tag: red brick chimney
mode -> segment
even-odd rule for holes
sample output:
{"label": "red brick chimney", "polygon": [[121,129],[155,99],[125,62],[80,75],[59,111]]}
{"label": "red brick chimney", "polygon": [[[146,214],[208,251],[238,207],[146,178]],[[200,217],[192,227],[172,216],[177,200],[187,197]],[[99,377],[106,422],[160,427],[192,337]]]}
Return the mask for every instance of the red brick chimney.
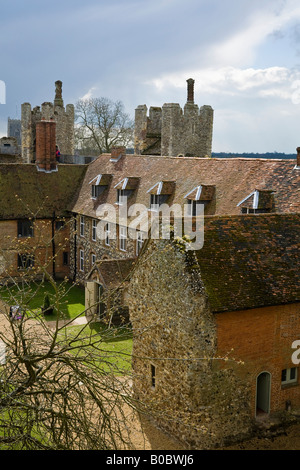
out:
{"label": "red brick chimney", "polygon": [[111,161],[118,161],[122,156],[126,155],[126,147],[122,146],[115,146],[111,148]]}
{"label": "red brick chimney", "polygon": [[299,166],[300,168],[300,147],[297,147],[296,151],[297,149],[297,166]]}
{"label": "red brick chimney", "polygon": [[49,172],[57,170],[56,153],[56,122],[52,118],[48,121],[43,118],[42,120],[36,123],[36,164],[39,170]]}

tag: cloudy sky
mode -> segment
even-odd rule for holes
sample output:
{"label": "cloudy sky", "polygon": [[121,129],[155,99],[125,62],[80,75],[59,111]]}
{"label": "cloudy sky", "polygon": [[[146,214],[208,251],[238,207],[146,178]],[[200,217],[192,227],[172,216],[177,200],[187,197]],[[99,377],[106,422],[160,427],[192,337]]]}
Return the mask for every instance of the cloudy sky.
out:
{"label": "cloudy sky", "polygon": [[213,152],[276,152],[295,153],[300,142],[300,0],[58,0],[1,0],[0,26],[0,137],[7,134],[7,118],[21,118],[21,103],[30,102],[33,107],[54,99],[55,80],[62,80],[64,104],[73,103],[85,96],[110,98],[123,101],[126,111],[133,117],[137,105],[160,106],[168,102],[174,102],[184,106],[186,99],[186,79],[195,78],[195,101],[199,106],[211,105],[215,111],[214,124]]}

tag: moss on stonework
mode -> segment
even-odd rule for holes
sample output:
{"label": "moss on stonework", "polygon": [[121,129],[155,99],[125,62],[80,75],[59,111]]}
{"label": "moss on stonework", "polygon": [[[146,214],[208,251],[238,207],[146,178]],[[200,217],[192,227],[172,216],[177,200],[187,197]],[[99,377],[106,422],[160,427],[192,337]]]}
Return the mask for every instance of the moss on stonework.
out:
{"label": "moss on stonework", "polygon": [[28,217],[30,215],[36,215],[40,218],[47,218],[52,217],[54,212],[59,216],[66,216],[75,202],[75,198],[81,184],[86,168],[81,165],[58,165],[58,171],[50,173],[39,172],[34,164],[0,164],[0,214],[2,219],[12,219]]}

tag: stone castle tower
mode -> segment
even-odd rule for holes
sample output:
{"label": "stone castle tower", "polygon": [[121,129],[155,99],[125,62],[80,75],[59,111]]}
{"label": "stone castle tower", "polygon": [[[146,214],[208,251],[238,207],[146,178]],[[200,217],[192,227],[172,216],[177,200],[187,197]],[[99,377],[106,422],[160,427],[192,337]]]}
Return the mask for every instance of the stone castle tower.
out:
{"label": "stone castle tower", "polygon": [[194,79],[187,79],[187,101],[183,110],[178,103],[167,103],[161,107],[150,107],[149,112],[149,116],[147,116],[147,105],[142,105],[138,106],[135,111],[135,131],[134,150],[136,154],[145,154],[167,156],[188,156],[211,157],[212,145],[213,119],[213,110],[211,106],[206,105],[199,108],[194,102]]}
{"label": "stone castle tower", "polygon": [[36,161],[36,124],[42,120],[49,121],[53,119],[56,124],[56,142],[62,155],[74,155],[74,104],[69,104],[64,107],[62,95],[62,81],[55,81],[55,97],[54,102],[44,102],[41,106],[37,106],[32,109],[30,103],[23,103],[21,107],[21,126],[22,140],[21,147],[22,161],[25,163],[31,163]]}

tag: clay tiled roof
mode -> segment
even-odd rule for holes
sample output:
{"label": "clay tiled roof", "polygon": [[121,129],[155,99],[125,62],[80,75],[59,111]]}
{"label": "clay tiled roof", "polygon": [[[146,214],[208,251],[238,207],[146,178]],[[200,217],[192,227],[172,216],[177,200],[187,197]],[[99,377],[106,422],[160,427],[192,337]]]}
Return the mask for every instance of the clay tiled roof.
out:
{"label": "clay tiled roof", "polygon": [[216,312],[239,310],[265,306],[284,304],[300,301],[300,214],[263,214],[227,217],[205,217],[204,247],[196,252],[200,268],[200,275],[206,290],[212,310]]}
{"label": "clay tiled roof", "polygon": [[[86,176],[77,200],[73,208],[74,212],[95,217],[97,208],[101,204],[106,203],[115,204],[117,195],[116,185],[125,178],[135,178],[138,183],[127,204],[138,203],[149,207],[149,190],[160,181],[173,182],[174,192],[168,199],[169,204],[177,203],[182,204],[186,195],[198,186],[213,188],[211,192],[211,200],[207,203],[205,214],[211,215],[240,214],[241,208],[237,205],[255,190],[266,190],[273,191],[274,205],[275,212],[300,212],[300,170],[295,168],[297,160],[289,160],[234,158],[227,159],[219,158],[194,158],[124,155],[116,162],[111,161],[110,154],[103,154],[88,166]],[[99,174],[112,175],[112,179],[107,190],[102,193],[97,200],[91,200],[91,187],[88,183]]]}
{"label": "clay tiled roof", "polygon": [[100,275],[103,286],[107,289],[119,288],[126,279],[129,273],[133,267],[136,260],[131,258],[126,259],[118,259],[101,260],[96,263],[95,269],[97,269]]}
{"label": "clay tiled roof", "polygon": [[66,216],[73,206],[83,178],[86,167],[79,165],[59,165],[57,172],[47,173],[39,172],[34,164],[0,164],[0,219],[14,219],[34,215],[38,218],[48,218],[53,216],[54,210],[57,216]]}

